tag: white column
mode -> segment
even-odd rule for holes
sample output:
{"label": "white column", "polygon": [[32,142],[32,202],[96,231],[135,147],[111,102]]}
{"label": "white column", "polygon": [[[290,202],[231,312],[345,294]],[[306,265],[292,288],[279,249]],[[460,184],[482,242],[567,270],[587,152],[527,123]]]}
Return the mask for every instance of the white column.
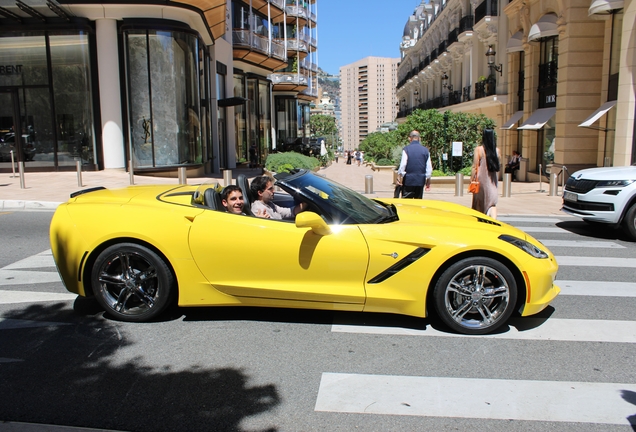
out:
{"label": "white column", "polygon": [[105,169],[122,168],[126,166],[124,147],[124,141],[122,121],[122,107],[120,95],[119,68],[119,61],[117,41],[117,21],[113,19],[97,19],[96,24],[96,35],[99,81],[102,130],[102,144]]}

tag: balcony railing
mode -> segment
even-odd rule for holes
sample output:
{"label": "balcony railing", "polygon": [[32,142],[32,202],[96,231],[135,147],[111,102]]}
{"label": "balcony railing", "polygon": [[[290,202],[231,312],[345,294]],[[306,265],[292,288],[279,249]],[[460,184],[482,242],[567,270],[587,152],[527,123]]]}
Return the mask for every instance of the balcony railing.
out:
{"label": "balcony railing", "polygon": [[471,86],[469,85],[462,89],[462,102],[467,102],[471,100],[470,98]]}
{"label": "balcony railing", "polygon": [[458,41],[458,28],[454,29],[450,32],[449,33],[447,41],[447,45],[451,46],[450,45]]}
{"label": "balcony railing", "polygon": [[288,16],[290,16],[300,18],[307,19],[307,12],[303,7],[299,6],[287,6],[286,5],[285,10]]}
{"label": "balcony railing", "polygon": [[299,51],[307,52],[308,50],[306,42],[302,41],[303,40],[292,39],[288,39],[287,42],[287,48],[288,50]]}
{"label": "balcony railing", "polygon": [[498,0],[485,0],[475,8],[475,23],[479,22],[487,16],[497,16],[498,14],[497,7],[498,9]]}
{"label": "balcony railing", "polygon": [[270,0],[270,3],[274,5],[279,8],[279,9],[284,10],[285,7],[284,0]]}
{"label": "balcony railing", "polygon": [[287,59],[287,56],[284,43],[276,40],[273,40],[271,46],[272,52],[272,56],[278,59],[285,60]]}
{"label": "balcony railing", "polygon": [[308,77],[303,74],[295,72],[276,72],[268,76],[274,85],[279,84],[308,85]]}
{"label": "balcony railing", "polygon": [[474,22],[474,16],[472,15],[468,15],[463,17],[460,19],[459,31],[459,35],[460,34],[464,32],[473,30]]}
{"label": "balcony railing", "polygon": [[496,93],[496,81],[492,75],[484,81],[480,81],[475,84],[475,99],[477,99],[497,94]]}

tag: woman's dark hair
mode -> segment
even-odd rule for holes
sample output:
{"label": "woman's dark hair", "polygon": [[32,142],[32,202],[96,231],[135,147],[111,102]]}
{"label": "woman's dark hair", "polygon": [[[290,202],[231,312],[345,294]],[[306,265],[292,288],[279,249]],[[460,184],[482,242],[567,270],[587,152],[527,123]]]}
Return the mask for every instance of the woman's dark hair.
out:
{"label": "woman's dark hair", "polygon": [[484,129],[483,132],[482,142],[483,144],[486,156],[487,168],[489,172],[498,172],[500,168],[499,160],[497,155],[497,151],[495,135],[493,129]]}

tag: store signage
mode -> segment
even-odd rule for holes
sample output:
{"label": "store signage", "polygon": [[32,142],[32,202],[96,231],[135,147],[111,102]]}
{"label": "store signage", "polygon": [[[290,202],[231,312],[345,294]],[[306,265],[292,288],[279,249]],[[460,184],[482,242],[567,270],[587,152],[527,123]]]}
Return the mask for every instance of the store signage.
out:
{"label": "store signage", "polygon": [[0,65],[0,75],[14,75],[21,74],[22,72],[22,65]]}
{"label": "store signage", "polygon": [[546,95],[546,99],[545,103],[547,104],[556,103],[556,95],[554,94],[550,95]]}

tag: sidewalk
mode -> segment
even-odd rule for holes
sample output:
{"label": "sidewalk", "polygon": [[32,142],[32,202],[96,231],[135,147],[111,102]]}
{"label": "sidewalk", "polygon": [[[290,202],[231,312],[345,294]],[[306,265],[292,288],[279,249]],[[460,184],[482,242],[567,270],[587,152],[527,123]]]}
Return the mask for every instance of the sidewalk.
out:
{"label": "sidewalk", "polygon": [[[78,185],[77,172],[24,173],[24,188],[20,188],[20,176],[13,177],[11,173],[0,173],[0,211],[31,210],[52,210],[61,203],[66,201],[74,191],[100,186],[111,188],[125,187],[130,185],[130,175],[123,170],[113,169],[109,170],[82,172],[82,186]],[[522,214],[527,215],[556,215],[567,217],[560,210],[562,200],[560,196],[549,196],[549,184],[513,182],[511,186],[511,197],[501,197],[502,182],[499,183],[500,196],[498,206],[498,215]],[[365,192],[366,176],[372,175],[373,193],[366,195],[372,198],[392,197],[394,188],[392,171],[372,171],[369,166],[346,165],[341,159],[340,163],[333,163],[328,167],[320,170],[319,174],[361,193]],[[430,192],[426,192],[424,198],[456,203],[470,207],[473,196],[467,192],[467,185],[464,186],[463,196],[455,196],[454,178],[446,179],[449,183],[442,184],[434,177]],[[162,184],[178,184],[178,179],[174,178],[134,175],[134,185]],[[223,185],[223,174],[214,174],[205,177],[187,178],[187,184],[198,184],[208,181],[217,181]],[[234,180],[238,174],[243,173],[251,179],[258,174],[259,170],[232,170]]]}

